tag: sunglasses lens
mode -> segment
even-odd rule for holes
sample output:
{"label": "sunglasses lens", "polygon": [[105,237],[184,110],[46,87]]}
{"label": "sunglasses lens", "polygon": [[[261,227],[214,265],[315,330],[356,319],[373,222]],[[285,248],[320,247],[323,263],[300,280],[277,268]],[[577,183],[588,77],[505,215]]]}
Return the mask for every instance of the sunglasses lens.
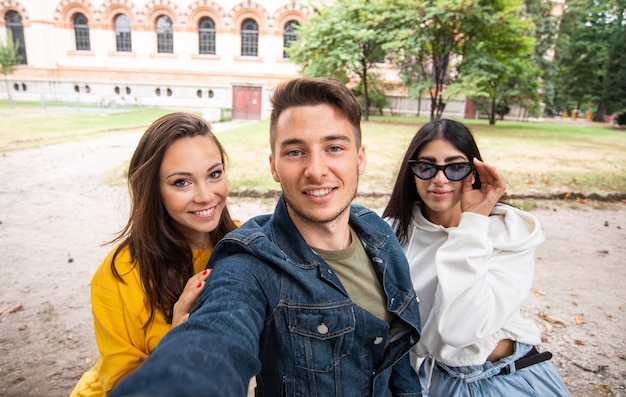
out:
{"label": "sunglasses lens", "polygon": [[452,181],[459,181],[463,179],[471,173],[472,169],[471,164],[463,163],[453,164],[447,165],[444,169],[444,173],[447,178]]}
{"label": "sunglasses lens", "polygon": [[417,177],[421,179],[426,180],[433,178],[437,172],[437,168],[434,165],[422,162],[419,162],[412,164],[412,169],[414,173]]}
{"label": "sunglasses lens", "polygon": [[473,171],[473,167],[470,162],[448,164],[443,166],[420,161],[410,162],[410,165],[411,170],[415,176],[423,180],[430,180],[436,175],[439,170],[442,170],[446,178],[451,181],[460,181],[469,175]]}

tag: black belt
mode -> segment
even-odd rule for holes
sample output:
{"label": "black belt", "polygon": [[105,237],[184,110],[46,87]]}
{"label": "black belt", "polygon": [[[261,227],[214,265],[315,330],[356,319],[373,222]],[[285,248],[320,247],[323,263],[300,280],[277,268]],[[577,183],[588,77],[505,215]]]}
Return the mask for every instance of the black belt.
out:
{"label": "black belt", "polygon": [[[552,354],[546,351],[540,352],[533,346],[531,350],[527,354],[520,358],[515,360],[513,364],[516,370],[516,371],[536,364],[544,361],[552,359]],[[506,375],[511,373],[510,365],[506,365],[508,366],[503,367],[497,375]]]}

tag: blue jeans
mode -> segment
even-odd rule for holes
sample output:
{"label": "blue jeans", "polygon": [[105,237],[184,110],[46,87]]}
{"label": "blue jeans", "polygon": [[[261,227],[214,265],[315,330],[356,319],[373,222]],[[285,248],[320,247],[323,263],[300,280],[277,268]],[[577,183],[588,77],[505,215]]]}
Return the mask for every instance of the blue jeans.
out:
{"label": "blue jeans", "polygon": [[[564,397],[570,394],[561,379],[556,368],[550,360],[544,361],[516,371],[513,366],[511,373],[506,375],[497,375],[503,367],[509,366],[516,360],[522,357],[530,351],[533,346],[516,342],[514,354],[493,363],[488,361],[481,365],[451,367],[439,362],[433,364],[431,357],[426,358],[420,367],[419,373],[423,397],[445,397],[449,396],[460,397],[472,397],[481,396],[496,397],[535,396],[540,397],[553,396]],[[427,389],[431,367],[430,388]]]}

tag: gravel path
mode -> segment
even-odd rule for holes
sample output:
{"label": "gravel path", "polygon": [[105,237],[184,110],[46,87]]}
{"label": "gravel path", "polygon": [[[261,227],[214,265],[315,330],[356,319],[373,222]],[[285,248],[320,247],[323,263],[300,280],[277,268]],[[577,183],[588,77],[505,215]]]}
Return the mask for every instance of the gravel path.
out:
{"label": "gravel path", "polygon": [[[97,352],[94,340],[89,298],[89,282],[94,271],[111,247],[103,246],[125,222],[128,204],[125,186],[110,186],[106,182],[107,175],[130,157],[141,134],[132,133],[0,154],[0,250],[3,254],[0,263],[0,396],[66,396],[81,374],[95,363]],[[532,211],[543,223],[546,241],[539,250],[535,286],[523,311],[544,330],[544,348],[552,351],[557,366],[574,396],[626,396],[626,339],[623,332],[626,327],[626,271],[623,266],[626,255],[626,203],[611,203],[540,201],[540,207]],[[230,206],[234,217],[241,220],[273,210],[273,200],[232,197]],[[380,201],[372,206],[379,211],[385,203]]]}

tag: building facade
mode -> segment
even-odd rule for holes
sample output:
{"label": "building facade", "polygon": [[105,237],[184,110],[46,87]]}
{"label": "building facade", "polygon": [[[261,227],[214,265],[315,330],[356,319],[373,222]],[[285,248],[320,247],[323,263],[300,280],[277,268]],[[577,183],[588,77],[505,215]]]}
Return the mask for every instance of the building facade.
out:
{"label": "building facade", "polygon": [[[199,110],[212,122],[227,116],[240,119],[260,119],[269,117],[269,98],[275,86],[281,81],[298,76],[298,66],[288,60],[285,49],[295,37],[294,26],[303,22],[316,6],[331,0],[0,0],[0,43],[12,40],[18,43],[22,61],[13,74],[7,75],[11,97],[19,101],[56,101],[73,105],[94,104],[106,106],[136,105]],[[383,109],[384,114],[429,116],[431,101],[426,97],[419,99],[409,98],[399,84],[398,89],[387,93],[389,107]],[[447,102],[444,117],[470,118],[479,117],[470,100],[461,99]],[[387,83],[400,83],[397,74],[389,64],[380,64],[378,72],[384,75]],[[522,109],[514,107],[509,116],[513,119],[523,118]],[[552,0],[557,16],[565,0]],[[0,83],[0,99],[7,99],[6,85]]]}
{"label": "building facade", "polygon": [[[214,0],[0,0],[0,40],[14,40],[19,46],[22,62],[8,78],[12,98],[19,101],[55,101],[100,104],[104,106],[120,104],[199,109],[209,112],[211,120],[222,111],[232,112],[232,118],[259,119],[269,116],[269,95],[279,82],[299,75],[297,66],[288,60],[284,50],[295,37],[293,27],[305,20],[310,2],[297,0]],[[0,97],[8,98],[3,86]]]}

